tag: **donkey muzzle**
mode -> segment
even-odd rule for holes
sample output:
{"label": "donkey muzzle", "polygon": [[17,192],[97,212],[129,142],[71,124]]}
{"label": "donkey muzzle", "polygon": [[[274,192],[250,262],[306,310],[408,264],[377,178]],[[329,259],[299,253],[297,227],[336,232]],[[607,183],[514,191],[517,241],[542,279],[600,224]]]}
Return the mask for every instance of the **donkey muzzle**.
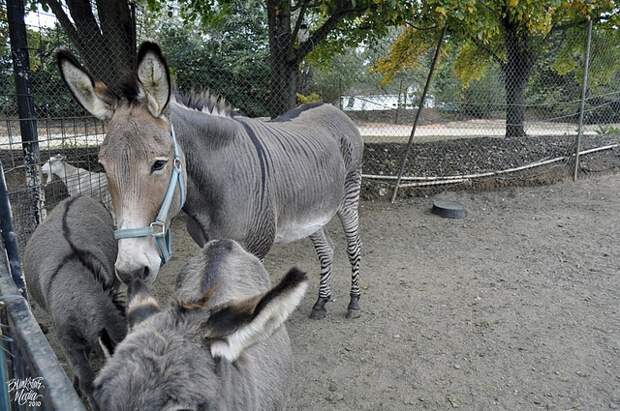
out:
{"label": "donkey muzzle", "polygon": [[136,278],[145,281],[148,277],[151,270],[147,267],[143,267],[143,268],[128,272],[116,270],[115,271],[117,278],[123,283],[128,285],[131,284],[132,280]]}

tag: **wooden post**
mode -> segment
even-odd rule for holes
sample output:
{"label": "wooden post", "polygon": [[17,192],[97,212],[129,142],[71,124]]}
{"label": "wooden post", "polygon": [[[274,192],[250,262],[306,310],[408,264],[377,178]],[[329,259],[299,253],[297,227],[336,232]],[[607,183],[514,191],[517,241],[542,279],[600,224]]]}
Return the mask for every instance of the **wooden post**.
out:
{"label": "wooden post", "polygon": [[412,129],[404,155],[402,159],[396,183],[391,200],[392,204],[395,202],[400,184],[405,168],[408,156],[412,145],[420,115],[423,109],[426,96],[434,71],[443,40],[447,29],[447,23],[442,30],[436,47],[431,65],[420,100],[418,110],[416,113]]}
{"label": "wooden post", "polygon": [[586,46],[584,58],[584,66],[583,83],[581,97],[579,116],[578,131],[576,142],[575,155],[573,179],[577,182],[579,167],[579,158],[581,146],[581,139],[583,132],[583,122],[585,105],[585,101],[587,97],[588,89],[589,66],[590,60],[591,39],[592,35],[592,20],[588,17],[587,26],[587,33]]}

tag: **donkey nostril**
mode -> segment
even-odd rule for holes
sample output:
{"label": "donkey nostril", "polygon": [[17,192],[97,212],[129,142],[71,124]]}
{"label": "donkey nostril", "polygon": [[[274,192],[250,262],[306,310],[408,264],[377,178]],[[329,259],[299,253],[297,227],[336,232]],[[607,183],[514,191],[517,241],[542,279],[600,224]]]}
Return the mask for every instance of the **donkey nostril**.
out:
{"label": "donkey nostril", "polygon": [[145,267],[142,271],[141,279],[143,280],[147,278],[148,278],[150,271],[148,267]]}
{"label": "donkey nostril", "polygon": [[123,271],[120,271],[116,269],[115,271],[116,277],[123,283],[127,285],[131,277],[130,274],[127,273]]}

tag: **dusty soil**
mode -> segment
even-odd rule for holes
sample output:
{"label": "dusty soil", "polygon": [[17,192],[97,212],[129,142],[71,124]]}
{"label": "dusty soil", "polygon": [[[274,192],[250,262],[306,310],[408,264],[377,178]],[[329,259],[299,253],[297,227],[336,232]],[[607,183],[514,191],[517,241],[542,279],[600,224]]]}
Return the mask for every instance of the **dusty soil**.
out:
{"label": "dusty soil", "polygon": [[[463,202],[470,215],[464,220],[444,220],[429,213],[429,200],[419,198],[394,206],[383,203],[362,203],[362,219],[365,248],[363,264],[363,317],[350,322],[342,318],[348,301],[348,269],[339,228],[333,223],[329,230],[337,244],[334,286],[336,301],[329,305],[329,318],[318,322],[307,319],[314,297],[311,291],[288,326],[296,357],[291,409],[446,409],[456,407],[467,409],[603,409],[620,407],[620,283],[617,276],[620,271],[620,223],[616,217],[620,211],[620,177],[612,176],[546,187],[505,190],[482,194],[446,193],[442,195]],[[310,272],[315,292],[318,284],[318,268],[309,242],[301,242],[275,248],[265,263],[276,278],[293,263]]]}
{"label": "dusty soil", "polygon": [[[318,264],[309,241],[276,246],[265,261],[275,280],[294,264],[309,272],[312,286],[302,305],[288,323],[295,357],[290,409],[325,410],[492,409],[607,409],[620,407],[620,219],[620,176],[603,176],[578,182],[532,188],[516,188],[484,193],[444,192],[442,197],[460,200],[469,211],[465,220],[445,220],[429,213],[430,199],[414,198],[394,206],[384,202],[364,202],[360,208],[364,242],[362,318],[344,320],[349,288],[349,271],[340,228],[333,221],[328,229],[337,246],[334,279],[335,301],[328,305],[328,318],[317,322],[308,318],[318,287]],[[158,279],[155,292],[162,301],[170,298],[176,271],[197,249],[177,222],[175,226],[175,254]]]}

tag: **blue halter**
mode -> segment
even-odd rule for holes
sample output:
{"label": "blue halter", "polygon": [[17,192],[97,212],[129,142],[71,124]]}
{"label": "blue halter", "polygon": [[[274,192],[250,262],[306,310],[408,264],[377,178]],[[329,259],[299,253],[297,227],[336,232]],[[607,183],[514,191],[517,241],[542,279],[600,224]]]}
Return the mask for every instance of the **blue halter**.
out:
{"label": "blue halter", "polygon": [[115,230],[114,235],[115,239],[120,239],[144,237],[154,237],[160,256],[162,265],[166,263],[170,258],[172,254],[170,230],[166,226],[166,222],[175,191],[178,185],[180,197],[180,208],[182,208],[185,202],[185,191],[180,152],[173,125],[170,124],[174,151],[173,168],[168,186],[158,213],[156,219],[147,227],[139,228],[119,229]]}

